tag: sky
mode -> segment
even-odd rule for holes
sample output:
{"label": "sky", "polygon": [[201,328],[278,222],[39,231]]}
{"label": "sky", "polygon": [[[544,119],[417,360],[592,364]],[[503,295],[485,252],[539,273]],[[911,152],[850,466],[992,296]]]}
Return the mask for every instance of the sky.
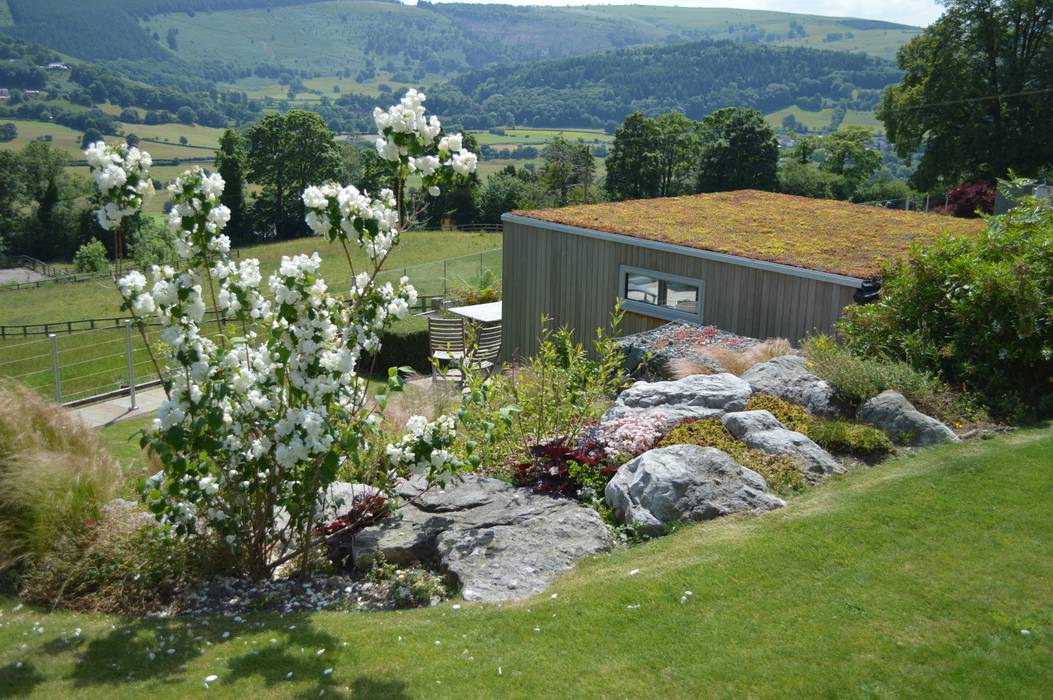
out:
{"label": "sky", "polygon": [[[927,26],[941,14],[941,7],[933,0],[631,0],[510,0],[498,0],[499,4],[564,6],[571,5],[608,4],[668,5],[688,7],[727,7],[743,9],[767,10],[839,17],[851,17],[882,20],[917,26]],[[447,0],[458,2],[487,3],[491,0]]]}

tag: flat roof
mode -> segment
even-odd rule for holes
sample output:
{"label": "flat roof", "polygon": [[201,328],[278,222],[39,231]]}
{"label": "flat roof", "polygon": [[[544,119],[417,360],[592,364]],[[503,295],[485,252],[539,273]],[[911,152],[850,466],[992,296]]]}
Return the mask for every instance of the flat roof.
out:
{"label": "flat roof", "polygon": [[878,276],[883,265],[907,253],[912,245],[934,240],[944,234],[976,234],[986,226],[982,220],[900,210],[751,190],[736,191],[512,212],[519,216],[587,229],[862,279]]}

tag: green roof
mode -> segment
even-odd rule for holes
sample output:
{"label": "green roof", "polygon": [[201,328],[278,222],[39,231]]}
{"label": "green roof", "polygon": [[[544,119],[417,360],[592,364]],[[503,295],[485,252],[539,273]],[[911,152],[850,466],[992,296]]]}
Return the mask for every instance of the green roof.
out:
{"label": "green roof", "polygon": [[983,230],[984,221],[751,190],[575,206],[531,211],[516,211],[516,215],[572,226],[864,279],[879,275],[883,265],[906,254],[914,244],[926,244],[945,234],[974,234]]}

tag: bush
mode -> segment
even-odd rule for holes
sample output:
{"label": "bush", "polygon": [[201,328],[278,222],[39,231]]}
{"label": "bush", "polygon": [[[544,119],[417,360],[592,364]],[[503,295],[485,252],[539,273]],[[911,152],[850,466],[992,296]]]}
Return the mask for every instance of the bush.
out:
{"label": "bush", "polygon": [[885,433],[872,426],[841,420],[827,420],[817,419],[812,422],[805,433],[808,437],[825,449],[831,452],[856,455],[862,457],[876,457],[890,453],[894,447]]}
{"label": "bush", "polygon": [[[171,600],[176,592],[190,580],[195,567],[192,561],[192,550],[185,541],[170,536],[166,529],[155,526],[141,527],[141,520],[127,517],[129,512],[109,514],[81,530],[71,532],[56,542],[54,547],[33,566],[22,581],[21,598],[28,603],[103,613],[138,614],[154,611]],[[151,515],[139,513],[151,520]]]}
{"label": "bush", "polygon": [[464,378],[465,393],[459,414],[463,427],[459,442],[468,461],[477,468],[485,462],[487,469],[498,470],[506,466],[536,462],[545,455],[534,454],[536,446],[553,444],[577,445],[586,430],[597,423],[615,397],[628,383],[623,354],[613,337],[617,337],[621,316],[619,311],[612,318],[610,334],[598,328],[592,344],[595,358],[590,357],[583,344],[575,340],[573,331],[566,327],[553,331],[543,322],[538,351],[521,366],[494,373],[489,377],[469,369]]}
{"label": "bush", "polygon": [[995,187],[992,183],[983,181],[969,183],[962,183],[950,189],[947,196],[946,212],[954,216],[964,218],[975,218],[983,214],[993,214],[996,192]]}
{"label": "bush", "polygon": [[522,486],[528,486],[539,493],[579,498],[584,488],[589,487],[600,493],[618,469],[606,463],[607,454],[604,444],[589,440],[574,444],[564,439],[558,439],[548,443],[536,445],[530,448],[532,460],[516,465],[514,482]]}
{"label": "bush", "polygon": [[746,404],[745,410],[767,410],[788,429],[807,434],[811,426],[817,419],[813,418],[802,406],[788,402],[780,398],[765,394],[756,394]]}
{"label": "bush", "polygon": [[664,419],[658,416],[649,416],[633,414],[598,425],[597,433],[600,439],[605,445],[608,456],[614,458],[629,458],[634,457],[652,448],[662,436],[664,425]]}
{"label": "bush", "polygon": [[133,235],[129,248],[129,254],[135,268],[142,271],[149,270],[152,265],[176,264],[178,260],[174,237],[166,228],[152,218],[142,217],[140,225]]}
{"label": "bush", "polygon": [[770,338],[744,350],[735,350],[718,345],[711,345],[691,348],[704,359],[694,359],[690,357],[674,358],[667,363],[667,372],[672,379],[678,379],[695,374],[712,374],[713,370],[704,358],[711,359],[724,370],[737,375],[741,375],[753,366],[770,360],[776,357],[794,353],[793,347],[785,338]]}
{"label": "bush", "polygon": [[463,280],[453,287],[449,296],[459,305],[470,305],[495,302],[501,299],[502,288],[501,281],[497,279],[493,271],[486,269],[482,274],[477,284],[473,285]]}
{"label": "bush", "polygon": [[80,246],[74,256],[74,267],[77,273],[102,273],[108,271],[109,267],[108,255],[105,245],[93,237],[89,242]]}
{"label": "bush", "polygon": [[431,368],[430,348],[426,320],[422,317],[411,317],[384,331],[381,335],[381,346],[379,352],[366,356],[361,364],[364,372],[372,368],[372,374],[379,376],[386,376],[389,367],[410,367],[421,373],[428,373]]}
{"label": "bush", "polygon": [[993,412],[1004,418],[1026,413],[1053,415],[1053,301],[1053,207],[1029,199],[1003,216],[989,217],[987,230],[978,236],[948,238],[928,248],[914,249],[909,258],[887,269],[879,303],[851,307],[838,326],[847,346],[858,355],[892,357],[978,395]]}
{"label": "bush", "polygon": [[803,489],[807,483],[800,469],[800,461],[791,454],[770,454],[760,450],[749,450],[744,458],[740,463],[758,473],[765,479],[770,490],[775,493],[783,495]]}
{"label": "bush", "polygon": [[78,418],[51,404],[26,387],[8,380],[0,379],[0,570],[19,563],[30,563],[41,560],[59,540],[82,531],[86,523],[98,519],[100,506],[116,494],[120,477],[117,466],[100,438]]}
{"label": "bush", "polygon": [[892,389],[901,393],[921,411],[948,421],[956,421],[970,414],[971,410],[962,398],[955,395],[941,382],[931,375],[915,369],[905,362],[879,359],[880,355],[872,354],[865,357],[855,354],[829,336],[818,336],[805,341],[803,348],[811,370],[834,387],[838,399],[854,413],[863,403],[886,390]]}
{"label": "bush", "polygon": [[665,447],[682,444],[696,445],[706,447],[713,447],[721,450],[737,461],[744,459],[748,450],[745,444],[734,438],[721,421],[716,418],[705,418],[683,423],[673,428],[659,443],[658,447]]}
{"label": "bush", "polygon": [[801,464],[797,458],[788,454],[772,455],[759,450],[749,449],[746,444],[734,438],[718,418],[704,418],[679,424],[659,443],[659,447],[664,447],[685,444],[716,448],[724,452],[739,464],[755,471],[765,478],[770,490],[782,494],[803,488],[806,483],[800,469]]}

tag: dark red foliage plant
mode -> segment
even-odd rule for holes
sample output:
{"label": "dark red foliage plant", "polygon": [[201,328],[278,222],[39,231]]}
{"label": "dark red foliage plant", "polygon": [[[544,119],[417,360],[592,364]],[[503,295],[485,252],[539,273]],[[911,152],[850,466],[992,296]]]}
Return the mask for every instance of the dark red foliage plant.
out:
{"label": "dark red foliage plant", "polygon": [[980,213],[989,214],[993,213],[996,193],[995,184],[984,181],[976,181],[957,185],[948,191],[946,209],[947,213],[960,218],[977,218]]}
{"label": "dark red foliage plant", "polygon": [[563,437],[549,442],[533,446],[530,450],[532,461],[515,465],[515,481],[517,485],[529,487],[539,493],[578,498],[585,484],[580,483],[572,473],[572,463],[593,469],[610,479],[618,469],[606,463],[605,445],[595,440],[572,441]]}

